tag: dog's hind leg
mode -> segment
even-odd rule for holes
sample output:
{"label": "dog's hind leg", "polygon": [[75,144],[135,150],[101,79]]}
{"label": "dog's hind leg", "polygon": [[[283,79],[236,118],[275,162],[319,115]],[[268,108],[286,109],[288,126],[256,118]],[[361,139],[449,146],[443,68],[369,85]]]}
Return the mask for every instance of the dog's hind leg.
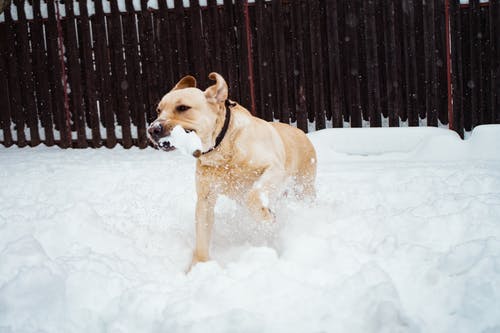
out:
{"label": "dog's hind leg", "polygon": [[297,182],[295,186],[295,194],[297,199],[300,200],[314,200],[316,197],[315,183],[315,179],[310,177],[298,177]]}
{"label": "dog's hind leg", "polygon": [[275,168],[269,167],[254,184],[250,190],[246,197],[246,205],[250,212],[257,221],[272,222],[275,220],[275,216],[269,207],[275,202],[277,193],[282,193],[282,188],[284,183],[283,172],[279,172]]}
{"label": "dog's hind leg", "polygon": [[311,163],[302,168],[299,174],[294,177],[295,181],[294,190],[297,200],[314,200],[316,196],[315,184],[316,174],[316,163],[315,159],[311,159]]}
{"label": "dog's hind leg", "polygon": [[275,217],[270,208],[269,207],[269,200],[268,193],[264,190],[260,190],[252,189],[249,193],[247,197],[246,203],[247,207],[255,220],[262,222],[274,222]]}

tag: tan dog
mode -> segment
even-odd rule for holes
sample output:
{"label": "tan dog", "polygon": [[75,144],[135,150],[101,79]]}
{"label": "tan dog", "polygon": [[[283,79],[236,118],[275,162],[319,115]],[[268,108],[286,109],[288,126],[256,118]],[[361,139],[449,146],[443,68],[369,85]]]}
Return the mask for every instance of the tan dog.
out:
{"label": "tan dog", "polygon": [[217,83],[203,91],[197,88],[195,77],[186,76],[180,80],[174,88],[161,99],[157,107],[158,116],[148,129],[149,139],[165,152],[176,148],[168,141],[174,128],[179,125],[187,132],[194,132],[201,140],[201,148],[193,152],[193,156],[197,158],[196,177],[197,202],[196,207],[196,244],[191,265],[209,260],[209,246],[214,219],[214,206],[219,195],[225,195],[246,206],[257,221],[274,221],[271,205],[291,187],[298,198],[315,197],[316,154],[313,146],[305,134],[297,128],[281,123],[270,123],[253,116],[243,107],[228,100],[228,88],[224,79],[218,73],[211,73],[208,77]]}

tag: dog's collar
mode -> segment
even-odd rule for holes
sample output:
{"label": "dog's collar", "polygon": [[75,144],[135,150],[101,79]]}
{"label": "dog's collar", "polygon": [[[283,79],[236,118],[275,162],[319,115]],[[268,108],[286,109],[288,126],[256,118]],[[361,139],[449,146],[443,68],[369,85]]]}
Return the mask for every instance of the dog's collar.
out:
{"label": "dog's collar", "polygon": [[236,105],[236,103],[232,102],[228,99],[225,102],[225,120],[222,128],[221,131],[217,137],[214,146],[208,150],[201,154],[205,154],[209,153],[219,146],[225,135],[228,129],[231,116],[230,108]]}

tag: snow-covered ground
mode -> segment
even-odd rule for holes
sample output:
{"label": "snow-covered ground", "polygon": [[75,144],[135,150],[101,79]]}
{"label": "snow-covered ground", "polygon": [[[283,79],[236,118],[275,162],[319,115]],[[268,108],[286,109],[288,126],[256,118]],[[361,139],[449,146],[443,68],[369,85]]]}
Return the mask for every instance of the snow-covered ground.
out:
{"label": "snow-covered ground", "polygon": [[462,141],[451,131],[432,128],[366,129],[329,129],[310,134],[318,153],[317,200],[311,204],[289,201],[280,204],[276,225],[261,225],[251,220],[243,209],[224,198],[218,202],[212,250],[214,261],[198,265],[187,275],[183,272],[189,263],[194,236],[194,159],[177,153],[135,149],[61,150],[57,148],[0,148],[0,332],[393,332],[500,332],[500,126],[479,126],[468,140]]}

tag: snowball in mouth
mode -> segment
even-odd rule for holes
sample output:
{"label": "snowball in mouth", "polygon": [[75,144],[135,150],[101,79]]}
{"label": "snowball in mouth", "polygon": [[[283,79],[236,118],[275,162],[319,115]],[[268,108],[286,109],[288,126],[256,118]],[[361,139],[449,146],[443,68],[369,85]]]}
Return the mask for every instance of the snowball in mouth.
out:
{"label": "snowball in mouth", "polygon": [[184,154],[191,156],[193,156],[196,151],[201,152],[202,150],[202,145],[201,140],[198,136],[194,131],[187,131],[179,125],[178,125],[173,128],[170,136],[162,138],[158,142],[159,146],[163,146],[165,142],[169,142],[171,146],[173,146],[178,149]]}

